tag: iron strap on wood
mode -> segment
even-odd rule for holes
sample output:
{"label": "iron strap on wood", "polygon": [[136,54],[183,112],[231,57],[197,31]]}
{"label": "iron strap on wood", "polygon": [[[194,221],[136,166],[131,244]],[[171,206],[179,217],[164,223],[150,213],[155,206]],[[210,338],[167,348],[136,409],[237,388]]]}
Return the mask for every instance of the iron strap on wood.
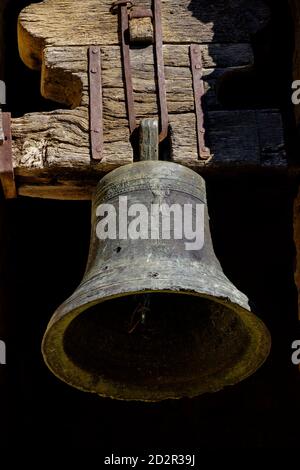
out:
{"label": "iron strap on wood", "polygon": [[158,88],[159,99],[160,123],[160,127],[159,142],[163,141],[167,137],[168,131],[168,112],[167,105],[166,88],[164,68],[163,49],[162,23],[161,18],[161,0],[153,0],[154,10],[154,28],[155,46],[156,68]]}
{"label": "iron strap on wood", "polygon": [[89,97],[90,101],[89,106],[90,130],[91,151],[92,159],[100,161],[103,156],[103,113],[102,90],[101,63],[101,49],[97,46],[93,46],[89,48]]}
{"label": "iron strap on wood", "polygon": [[[126,97],[126,101],[130,132],[132,133],[137,127],[132,78],[130,59],[130,48],[127,36],[128,33],[130,13],[130,9],[134,4],[128,0],[117,0],[112,5],[111,12],[115,13],[117,9],[119,12],[120,28],[122,55]],[[160,128],[159,141],[164,140],[168,133],[168,116],[165,79],[164,69],[163,50],[161,12],[160,0],[153,0],[153,14],[154,32],[155,52],[156,72],[158,88],[160,123]],[[137,17],[150,17],[149,9],[140,9]]]}
{"label": "iron strap on wood", "polygon": [[17,197],[17,192],[15,183],[13,166],[12,155],[12,146],[11,123],[11,117],[10,113],[2,113],[0,110],[0,116],[2,123],[2,137],[0,141],[0,178],[2,185],[4,195],[6,199],[11,199]]}
{"label": "iron strap on wood", "polygon": [[202,99],[205,93],[203,79],[202,81],[203,73],[203,65],[202,60],[201,49],[200,45],[196,44],[192,44],[190,47],[190,54],[191,68],[193,80],[194,99],[196,116],[197,144],[198,142],[198,154],[201,159],[207,159],[211,156],[210,149],[205,146],[205,140],[204,115],[202,105]]}
{"label": "iron strap on wood", "polygon": [[125,0],[118,0],[113,3],[111,9],[111,13],[115,14],[118,8],[119,14],[120,29],[121,49],[122,59],[124,75],[125,85],[126,102],[130,133],[132,134],[137,126],[136,117],[134,106],[134,99],[132,79],[131,69],[130,62],[130,50],[128,42],[126,39],[126,34],[128,34],[129,24],[129,20],[128,9],[133,5],[131,1]]}

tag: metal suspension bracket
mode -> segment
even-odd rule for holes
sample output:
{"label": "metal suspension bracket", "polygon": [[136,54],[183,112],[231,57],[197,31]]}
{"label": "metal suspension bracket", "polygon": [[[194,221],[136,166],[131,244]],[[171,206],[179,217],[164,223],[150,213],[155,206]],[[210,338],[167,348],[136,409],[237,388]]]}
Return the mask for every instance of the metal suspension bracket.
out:
{"label": "metal suspension bracket", "polygon": [[89,108],[90,130],[91,156],[93,160],[101,161],[103,154],[103,113],[102,90],[101,63],[101,50],[99,46],[93,46],[88,49],[89,63],[88,65],[89,69]]}
{"label": "metal suspension bracket", "polygon": [[196,118],[197,144],[198,142],[198,154],[200,158],[205,160],[211,157],[210,149],[205,145],[205,135],[204,118],[204,114],[202,106],[202,99],[205,93],[203,79],[202,81],[203,72],[203,68],[201,50],[200,45],[196,44],[192,44],[190,47],[190,59],[193,82],[194,99]]}
{"label": "metal suspension bracket", "polygon": [[158,118],[145,118],[141,120],[140,127],[139,145],[140,147],[140,160],[145,161],[149,160],[156,161],[160,158],[158,157],[159,153],[159,145],[158,122]]}
{"label": "metal suspension bracket", "polygon": [[11,123],[11,117],[10,113],[3,113],[0,109],[0,178],[2,185],[4,195],[6,199],[12,199],[17,197],[17,193],[14,175],[12,156],[12,146]]}
{"label": "metal suspension bracket", "polygon": [[149,9],[138,7],[133,7],[132,0],[117,0],[112,4],[111,11],[113,13],[119,12],[122,56],[123,68],[125,80],[125,87],[127,111],[130,131],[132,134],[137,127],[137,122],[135,109],[130,58],[130,47],[127,35],[129,28],[129,18],[145,18],[149,17],[153,18],[156,69],[159,103],[160,125],[159,142],[161,142],[168,136],[168,116],[164,68],[163,51],[162,31],[161,14],[161,0],[153,0],[153,13]]}

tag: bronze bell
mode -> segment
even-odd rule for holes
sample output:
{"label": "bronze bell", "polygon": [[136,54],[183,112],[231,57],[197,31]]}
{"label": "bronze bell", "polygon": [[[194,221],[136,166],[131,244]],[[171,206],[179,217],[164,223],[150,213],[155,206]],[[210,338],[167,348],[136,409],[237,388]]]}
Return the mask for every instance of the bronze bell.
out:
{"label": "bronze bell", "polygon": [[[43,340],[42,350],[47,365],[57,377],[76,388],[103,396],[127,400],[157,401],[170,398],[192,397],[208,392],[214,392],[245,379],[260,367],[268,355],[270,347],[270,335],[264,323],[250,311],[247,298],[227,279],[213,251],[206,202],[206,192],[204,179],[190,169],[174,163],[161,161],[143,161],[116,169],[103,178],[98,185],[93,200],[91,245],[86,271],[79,287],[55,312],[49,324]],[[159,216],[159,234],[156,226],[150,227],[154,208],[170,208],[174,204],[187,208],[193,225],[198,224],[197,213],[203,216],[203,227],[197,226],[198,234],[203,229],[204,238],[194,242],[184,231],[182,239],[176,232],[174,211],[165,221],[162,209]],[[130,213],[130,208],[135,204],[148,209],[149,218],[143,230]],[[112,208],[118,222],[112,221],[112,236],[103,236],[105,222],[108,229],[108,207]],[[173,228],[172,236],[168,235],[166,228]],[[184,212],[177,217],[177,223]]]}

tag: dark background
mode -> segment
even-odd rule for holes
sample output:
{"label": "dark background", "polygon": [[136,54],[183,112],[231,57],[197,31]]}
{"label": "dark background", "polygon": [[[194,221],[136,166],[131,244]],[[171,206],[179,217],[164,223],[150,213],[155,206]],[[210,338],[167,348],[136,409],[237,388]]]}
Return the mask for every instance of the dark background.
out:
{"label": "dark background", "polygon": [[[207,175],[208,201],[214,245],[225,272],[235,285],[248,295],[254,308],[270,329],[273,342],[271,355],[263,367],[255,374],[243,382],[216,394],[207,395],[191,400],[168,401],[157,404],[129,403],[102,399],[73,389],[57,380],[43,364],[40,349],[42,335],[54,310],[76,288],[83,274],[89,245],[90,225],[90,204],[86,202],[64,202],[20,198],[15,201],[0,201],[0,294],[1,334],[7,345],[7,366],[1,366],[0,413],[0,446],[33,445],[47,449],[55,441],[55,448],[94,448],[104,453],[136,451],[176,449],[233,448],[300,447],[300,372],[291,362],[291,343],[300,336],[297,314],[297,295],[293,277],[295,250],[293,243],[293,200],[298,182],[285,174]],[[5,15],[5,77],[8,87],[8,108],[16,117],[26,112],[55,109],[57,105],[44,101],[39,94],[39,74],[27,70],[18,58],[16,42],[16,22],[18,11],[32,1],[16,0],[8,3]],[[293,121],[287,93],[291,78],[292,50],[291,24],[286,2],[280,1],[274,7],[269,37],[270,47],[267,57],[281,57],[280,70],[274,75],[274,89],[268,99],[281,106],[285,121],[289,158],[293,160]]]}

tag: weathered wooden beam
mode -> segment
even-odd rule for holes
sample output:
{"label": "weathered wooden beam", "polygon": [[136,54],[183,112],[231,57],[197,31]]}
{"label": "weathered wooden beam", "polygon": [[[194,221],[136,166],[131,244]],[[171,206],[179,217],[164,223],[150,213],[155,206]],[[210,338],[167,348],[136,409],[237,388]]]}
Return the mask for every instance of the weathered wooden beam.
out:
{"label": "weathered wooden beam", "polygon": [[[110,14],[111,0],[81,0],[79,7],[74,4],[74,0],[47,0],[40,3],[30,5],[21,12],[19,20],[19,46],[21,56],[26,65],[35,69],[41,66],[44,47],[48,46],[107,45],[119,44],[117,20],[117,16]],[[250,36],[263,26],[269,18],[269,10],[262,0],[252,0],[251,5],[245,0],[236,0],[224,8],[223,2],[216,0],[209,1],[203,0],[164,0],[162,4],[162,20],[164,43],[178,44],[222,42],[242,43],[249,42]],[[152,4],[141,0],[135,0],[135,5]]]}
{"label": "weathered wooden beam", "polygon": [[[41,83],[42,94],[48,98],[68,105],[74,109],[43,113],[35,113],[13,120],[13,143],[14,163],[20,194],[26,195],[73,199],[89,198],[91,188],[99,176],[119,166],[133,162],[133,152],[129,137],[120,52],[119,46],[101,46],[104,125],[104,147],[103,158],[100,164],[91,164],[90,157],[88,106],[87,46],[73,47],[48,47],[44,50]],[[251,62],[252,52],[248,44],[202,45],[206,94],[204,101],[206,112],[207,137],[211,144],[212,156],[210,167],[226,165],[262,165],[267,162],[280,166],[284,164],[282,126],[279,113],[275,111],[221,111],[215,91],[215,80],[228,68]],[[164,45],[165,73],[170,119],[172,160],[200,170],[206,165],[198,160],[193,91],[188,49],[188,45]],[[131,50],[131,57],[133,72],[133,83],[139,118],[158,114],[153,64],[154,60],[152,45],[146,48]],[[91,186],[86,190],[86,182],[90,178]],[[46,181],[42,178],[47,172]],[[51,178],[51,172],[57,175]],[[259,127],[260,121],[265,123]]]}
{"label": "weathered wooden beam", "polygon": [[[37,170],[65,169],[83,172],[82,178],[86,172],[104,173],[116,167],[133,161],[133,152],[130,140],[126,110],[120,51],[119,46],[101,46],[104,126],[104,149],[102,163],[91,165],[90,156],[88,106],[89,102],[88,89],[87,59],[88,51],[87,45],[77,47],[47,47],[44,51],[41,83],[42,93],[47,98],[66,104],[74,109],[57,111],[49,113],[35,113],[13,120],[15,173],[21,177]],[[224,70],[234,66],[251,62],[252,58],[251,47],[247,44],[235,44],[221,45],[217,44],[210,47],[206,45],[202,46],[206,95],[204,101],[206,112],[207,137],[211,142],[213,156],[212,164],[232,163],[261,164],[266,152],[265,147],[261,147],[257,129],[258,116],[267,116],[262,112],[248,111],[232,112],[228,111],[212,112],[220,109],[215,90],[214,83]],[[165,75],[170,119],[172,160],[198,168],[204,166],[198,159],[193,90],[188,45],[164,45]],[[153,47],[131,50],[131,58],[133,73],[133,82],[138,118],[157,115],[157,103],[153,64],[154,60]],[[274,110],[267,113],[271,120],[265,123],[264,133],[270,126],[271,134],[268,143],[273,152],[273,158],[277,165],[283,158],[283,141],[280,116]]]}
{"label": "weathered wooden beam", "polygon": [[[124,81],[118,33],[117,18],[109,12],[111,0],[84,0],[76,11],[73,0],[49,0],[28,6],[21,14],[19,20],[19,49],[24,62],[31,68],[41,69],[41,92],[44,97],[67,106],[68,110],[28,114],[12,121],[14,166],[19,195],[70,199],[90,199],[92,189],[103,174],[119,166],[131,163],[135,157],[130,140],[124,90]],[[261,27],[269,17],[269,11],[260,0],[254,0],[250,8],[247,0],[238,0],[224,10],[220,1],[188,0],[163,0],[162,13],[164,43],[163,50],[170,129],[170,159],[201,172],[220,168],[260,168],[270,166],[281,168],[286,166],[280,113],[275,110],[225,111],[219,103],[216,91],[216,82],[225,71],[251,64],[253,60],[249,37]],[[90,45],[101,45],[103,100],[103,124],[104,134],[103,157],[100,163],[91,162],[89,134],[89,110],[88,49]],[[153,45],[140,48],[131,48],[130,54],[137,119],[158,115]],[[201,44],[205,95],[203,101],[207,142],[212,151],[208,162],[200,161],[197,148],[195,108],[189,50],[190,42]],[[144,0],[134,4],[144,4]]]}
{"label": "weathered wooden beam", "polygon": [[[80,104],[88,104],[87,50],[87,46],[80,47],[48,47],[44,51],[41,81],[41,92],[44,97],[67,105],[74,108]],[[193,94],[188,45],[164,45],[163,49],[166,74],[169,112],[178,111],[181,105],[181,112],[190,112],[193,108]],[[247,65],[253,61],[253,54],[249,44],[210,45],[201,46],[203,56],[204,76],[206,92],[205,104],[209,107],[218,107],[214,84],[218,77],[228,68]],[[138,103],[138,111],[141,117],[144,116],[143,105],[146,113],[156,113],[156,87],[154,77],[154,61],[153,46],[131,50],[131,60],[134,89]],[[120,50],[120,46],[102,46],[101,50],[102,66],[102,80],[105,93],[103,98],[109,101],[108,109],[112,112],[117,111],[117,116],[127,117],[124,102],[124,88]],[[116,110],[110,106],[113,100],[123,108]]]}
{"label": "weathered wooden beam", "polygon": [[[97,181],[106,172],[133,161],[132,147],[116,131],[110,143],[106,142],[107,150],[104,160],[99,164],[90,165],[90,154],[88,137],[87,114],[83,107],[73,111],[64,111],[40,114],[33,114],[14,120],[13,130],[15,138],[14,142],[15,170],[19,195],[63,199],[89,199]],[[285,168],[286,164],[281,119],[279,112],[275,110],[247,110],[243,111],[210,111],[207,115],[207,131],[213,156],[209,162],[204,162],[198,159],[195,135],[195,114],[179,114],[170,116],[172,143],[172,160],[188,166],[199,173],[219,168],[232,168],[236,171],[240,168]]]}

